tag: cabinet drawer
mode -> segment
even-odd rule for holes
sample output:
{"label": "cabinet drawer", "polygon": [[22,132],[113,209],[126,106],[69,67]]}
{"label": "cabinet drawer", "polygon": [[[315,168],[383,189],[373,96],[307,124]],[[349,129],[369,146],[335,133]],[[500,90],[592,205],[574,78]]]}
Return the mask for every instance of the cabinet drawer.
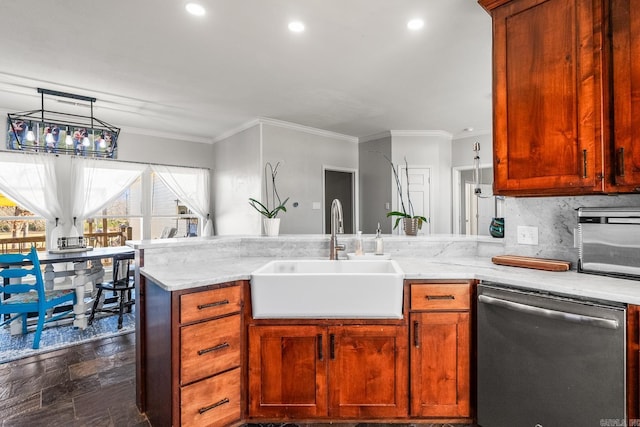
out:
{"label": "cabinet drawer", "polygon": [[411,286],[411,310],[438,310],[461,309],[470,309],[471,301],[471,285],[462,283],[464,284],[415,284]]}
{"label": "cabinet drawer", "polygon": [[181,406],[180,410],[181,416],[180,426],[226,426],[240,419],[241,415],[240,386],[240,367],[208,379],[192,384],[181,389]]}
{"label": "cabinet drawer", "polygon": [[181,371],[180,380],[181,384],[187,384],[229,369],[239,366],[240,362],[240,330],[241,326],[240,315],[235,315],[182,327],[180,331],[181,353]]}
{"label": "cabinet drawer", "polygon": [[240,311],[241,307],[241,286],[232,286],[223,288],[206,291],[185,294],[180,297],[180,321],[182,324],[206,319]]}

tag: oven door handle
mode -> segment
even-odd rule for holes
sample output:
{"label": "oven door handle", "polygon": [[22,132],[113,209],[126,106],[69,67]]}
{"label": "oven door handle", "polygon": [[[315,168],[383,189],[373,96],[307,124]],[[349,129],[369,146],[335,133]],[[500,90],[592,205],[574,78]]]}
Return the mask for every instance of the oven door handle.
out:
{"label": "oven door handle", "polygon": [[593,326],[611,329],[618,329],[619,323],[617,320],[583,315],[548,309],[515,302],[485,295],[478,295],[479,302],[529,314],[540,316],[552,319],[561,320],[577,323],[586,324]]}

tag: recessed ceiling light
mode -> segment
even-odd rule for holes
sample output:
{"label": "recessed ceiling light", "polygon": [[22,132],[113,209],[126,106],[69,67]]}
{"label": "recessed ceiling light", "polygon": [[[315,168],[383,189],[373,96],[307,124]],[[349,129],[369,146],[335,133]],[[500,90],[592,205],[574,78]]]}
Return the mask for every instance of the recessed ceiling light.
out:
{"label": "recessed ceiling light", "polygon": [[424,21],[421,19],[411,19],[407,24],[408,29],[413,30],[413,31],[421,29],[424,25]]}
{"label": "recessed ceiling light", "polygon": [[475,129],[472,127],[468,127],[463,129],[465,130],[463,131],[467,132],[471,132]]}
{"label": "recessed ceiling light", "polygon": [[288,24],[288,26],[289,30],[293,32],[302,32],[305,30],[305,26],[303,22],[297,21],[293,21]]}
{"label": "recessed ceiling light", "polygon": [[192,2],[190,2],[185,5],[185,9],[191,14],[197,16],[201,16],[205,15],[206,12],[203,6],[200,4]]}

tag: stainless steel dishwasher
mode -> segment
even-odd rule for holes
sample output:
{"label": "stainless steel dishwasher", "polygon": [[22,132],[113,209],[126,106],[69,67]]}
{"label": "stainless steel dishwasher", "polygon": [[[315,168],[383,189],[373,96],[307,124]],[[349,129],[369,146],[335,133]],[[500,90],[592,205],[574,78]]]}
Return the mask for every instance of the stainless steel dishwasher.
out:
{"label": "stainless steel dishwasher", "polygon": [[492,283],[484,283],[478,286],[477,317],[477,408],[478,424],[483,427],[554,427],[615,425],[601,422],[623,422],[626,418],[626,389],[625,385],[626,355],[626,309],[624,305],[612,305],[585,301],[523,290]]}

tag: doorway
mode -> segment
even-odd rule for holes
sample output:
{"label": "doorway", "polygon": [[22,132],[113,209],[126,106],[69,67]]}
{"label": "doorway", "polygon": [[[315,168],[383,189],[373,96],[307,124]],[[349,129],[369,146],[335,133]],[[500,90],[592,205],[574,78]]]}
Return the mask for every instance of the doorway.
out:
{"label": "doorway", "polygon": [[355,202],[356,184],[356,171],[343,169],[324,167],[323,169],[324,177],[323,181],[324,185],[324,222],[324,233],[328,235],[331,231],[331,204],[334,199],[340,200],[343,210],[343,226],[345,234],[355,234],[356,224],[355,220],[356,216]]}
{"label": "doorway", "polygon": [[492,165],[481,165],[474,179],[474,166],[464,167],[457,167],[453,169],[453,193],[452,197],[454,218],[453,225],[453,233],[471,235],[489,235],[489,226],[492,218],[498,215],[498,204],[492,192],[493,170]]}

